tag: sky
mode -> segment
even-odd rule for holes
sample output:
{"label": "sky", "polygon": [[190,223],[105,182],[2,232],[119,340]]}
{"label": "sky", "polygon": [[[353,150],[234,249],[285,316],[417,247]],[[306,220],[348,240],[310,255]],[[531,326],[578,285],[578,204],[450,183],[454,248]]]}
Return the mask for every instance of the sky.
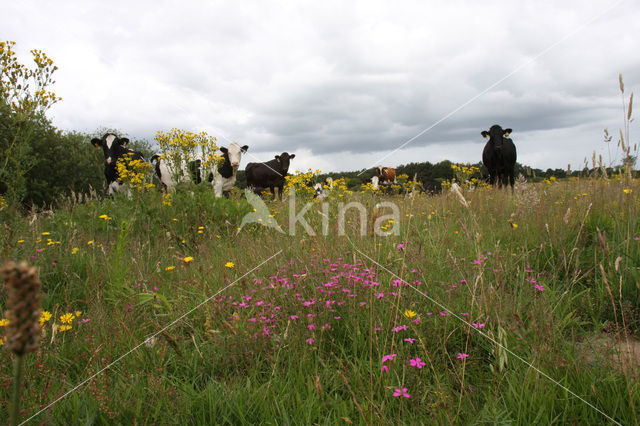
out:
{"label": "sky", "polygon": [[[267,161],[283,151],[297,154],[290,168],[299,170],[346,171],[427,161],[479,162],[485,142],[480,133],[495,124],[512,129],[520,163],[537,168],[581,168],[596,150],[607,164],[620,162],[615,137],[609,145],[602,140],[605,127],[614,135],[623,127],[623,110],[618,75],[623,74],[626,98],[640,87],[640,31],[640,9],[636,0],[598,1],[468,1],[464,0],[387,2],[379,1],[179,1],[23,1],[5,2],[0,19],[0,39],[15,41],[19,59],[28,64],[30,48],[43,50],[58,65],[52,90],[64,99],[47,113],[58,129],[92,133],[101,128],[112,128],[133,139],[153,140],[156,131],[176,128],[215,135],[222,146],[234,141],[250,146],[245,161]],[[631,143],[638,142],[637,125],[631,122]]]}

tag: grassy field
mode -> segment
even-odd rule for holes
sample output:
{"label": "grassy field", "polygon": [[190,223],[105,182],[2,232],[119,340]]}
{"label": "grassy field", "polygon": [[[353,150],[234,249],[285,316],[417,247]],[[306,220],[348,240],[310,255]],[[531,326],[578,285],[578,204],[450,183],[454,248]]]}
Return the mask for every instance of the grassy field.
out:
{"label": "grassy field", "polygon": [[[639,424],[640,238],[638,183],[615,180],[575,179],[543,184],[521,183],[514,192],[486,189],[410,199],[354,194],[348,201],[360,201],[367,210],[367,231],[363,237],[355,209],[346,216],[346,235],[338,236],[338,199],[328,201],[328,212],[315,203],[305,216],[318,235],[310,236],[300,227],[290,236],[288,202],[266,203],[286,234],[254,223],[237,232],[243,216],[253,210],[244,199],[214,199],[210,188],[175,193],[169,203],[157,191],[103,199],[66,200],[54,211],[20,216],[6,207],[0,211],[0,246],[3,260],[26,260],[40,268],[44,308],[52,317],[45,322],[40,350],[26,358],[22,419],[46,424],[527,424]],[[401,209],[398,220],[383,223],[386,232],[398,229],[399,235],[378,236],[370,232],[376,202],[392,201]],[[0,417],[5,418],[9,404],[12,354],[0,351]],[[329,223],[328,236],[321,235],[323,220]]]}

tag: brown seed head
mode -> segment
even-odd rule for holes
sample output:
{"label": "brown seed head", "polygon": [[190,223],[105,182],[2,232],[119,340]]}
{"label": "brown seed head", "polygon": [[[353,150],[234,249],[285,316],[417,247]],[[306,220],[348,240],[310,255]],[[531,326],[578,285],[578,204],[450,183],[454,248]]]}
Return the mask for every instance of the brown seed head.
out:
{"label": "brown seed head", "polygon": [[0,274],[4,276],[4,281],[7,294],[6,312],[5,316],[9,323],[6,330],[7,342],[5,346],[19,356],[36,351],[38,347],[41,329],[39,323],[39,319],[41,314],[40,295],[39,291],[41,284],[35,267],[30,267],[26,262],[22,262],[18,265],[12,262],[7,262],[0,270]]}

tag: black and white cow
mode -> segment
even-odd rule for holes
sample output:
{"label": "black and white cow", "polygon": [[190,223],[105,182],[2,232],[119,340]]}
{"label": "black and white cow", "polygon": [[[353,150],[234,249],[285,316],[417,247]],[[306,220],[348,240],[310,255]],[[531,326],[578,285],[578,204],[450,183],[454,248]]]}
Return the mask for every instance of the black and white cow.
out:
{"label": "black and white cow", "polygon": [[131,154],[131,160],[145,160],[141,153],[130,150],[126,146],[129,142],[129,138],[120,138],[116,135],[112,133],[107,133],[101,139],[93,138],[90,142],[96,147],[102,147],[105,158],[105,175],[107,182],[107,194],[110,195],[121,191],[123,187],[118,171],[115,164],[126,154]]}
{"label": "black and white cow", "polygon": [[154,155],[151,160],[156,162],[155,171],[163,186],[166,191],[172,191],[177,184],[191,180],[197,185],[205,179],[213,185],[215,197],[219,197],[224,194],[227,198],[229,193],[236,181],[237,172],[242,156],[248,149],[247,145],[241,146],[233,141],[228,148],[222,147],[215,154],[224,158],[222,165],[213,168],[209,170],[203,170],[202,165],[202,153],[196,154],[194,159],[187,161],[183,161],[177,168],[170,159],[161,158],[157,155]]}
{"label": "black and white cow", "polygon": [[489,131],[481,131],[482,136],[489,139],[483,150],[482,159],[489,172],[489,182],[492,186],[497,183],[499,187],[510,185],[513,191],[514,182],[515,180],[514,173],[515,165],[517,157],[516,148],[512,140],[508,136],[513,130],[509,128],[503,129],[498,125],[492,125]]}
{"label": "black and white cow", "polygon": [[333,188],[333,180],[330,176],[325,179],[325,184],[318,182],[313,185],[314,191],[315,189],[314,197],[322,200],[326,198],[329,194]]}
{"label": "black and white cow", "polygon": [[269,188],[274,198],[276,197],[274,188],[278,188],[281,200],[283,196],[283,189],[291,160],[295,158],[295,154],[290,154],[284,152],[280,155],[276,155],[274,159],[263,163],[249,163],[246,167],[246,172],[247,186],[255,192],[259,188]]}

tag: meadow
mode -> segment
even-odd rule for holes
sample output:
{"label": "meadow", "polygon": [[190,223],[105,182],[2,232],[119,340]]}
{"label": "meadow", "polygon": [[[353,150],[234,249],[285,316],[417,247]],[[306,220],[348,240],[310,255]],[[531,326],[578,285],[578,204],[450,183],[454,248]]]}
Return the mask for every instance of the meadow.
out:
{"label": "meadow", "polygon": [[[516,424],[638,424],[640,292],[640,225],[638,218],[640,185],[635,180],[575,178],[534,184],[520,181],[514,192],[488,189],[409,198],[356,193],[349,197],[365,206],[371,222],[375,204],[384,199],[400,207],[400,219],[382,224],[389,236],[362,233],[355,210],[346,215],[346,235],[338,235],[337,208],[343,197],[328,200],[329,234],[310,236],[299,227],[295,236],[256,224],[237,229],[251,207],[243,197],[215,199],[209,187],[184,190],[167,197],[154,190],[106,198],[73,196],[61,201],[55,210],[18,214],[6,205],[0,211],[2,260],[25,260],[39,268],[44,298],[40,350],[26,357],[21,420],[50,424]],[[7,414],[12,376],[11,353],[0,350],[0,403]],[[289,214],[287,202],[266,202],[275,219],[286,229]],[[322,227],[323,213],[318,202],[305,216],[315,231]]]}

